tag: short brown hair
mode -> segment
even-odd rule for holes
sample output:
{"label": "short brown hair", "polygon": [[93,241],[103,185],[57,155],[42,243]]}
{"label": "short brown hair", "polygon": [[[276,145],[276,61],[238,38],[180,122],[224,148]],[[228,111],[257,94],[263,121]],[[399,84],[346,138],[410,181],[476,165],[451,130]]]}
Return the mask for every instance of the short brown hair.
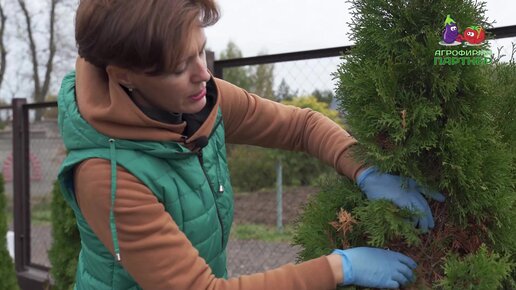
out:
{"label": "short brown hair", "polygon": [[81,0],[77,10],[75,35],[79,55],[89,62],[104,69],[107,65],[115,65],[125,68],[152,74],[160,74],[174,70],[185,51],[192,30],[194,25],[209,26],[217,22],[220,16],[217,6],[213,0]]}

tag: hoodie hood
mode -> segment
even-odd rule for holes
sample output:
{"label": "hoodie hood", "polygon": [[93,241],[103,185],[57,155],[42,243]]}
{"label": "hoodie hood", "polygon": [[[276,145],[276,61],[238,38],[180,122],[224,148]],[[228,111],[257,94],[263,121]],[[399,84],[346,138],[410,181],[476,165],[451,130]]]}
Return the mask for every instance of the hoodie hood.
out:
{"label": "hoodie hood", "polygon": [[186,121],[179,124],[168,124],[151,119],[138,108],[120,85],[110,80],[104,70],[96,67],[82,59],[78,59],[76,65],[76,71],[68,74],[63,80],[58,98],[59,110],[59,125],[67,150],[109,147],[109,139],[117,139],[117,149],[134,149],[146,151],[152,151],[156,154],[161,155],[159,152],[166,149],[166,156],[170,156],[170,149],[174,148],[176,152],[189,152],[196,140],[202,136],[209,136],[214,128],[219,105],[219,98],[217,97],[214,105],[207,118],[198,130],[188,138],[181,134],[186,126]]}

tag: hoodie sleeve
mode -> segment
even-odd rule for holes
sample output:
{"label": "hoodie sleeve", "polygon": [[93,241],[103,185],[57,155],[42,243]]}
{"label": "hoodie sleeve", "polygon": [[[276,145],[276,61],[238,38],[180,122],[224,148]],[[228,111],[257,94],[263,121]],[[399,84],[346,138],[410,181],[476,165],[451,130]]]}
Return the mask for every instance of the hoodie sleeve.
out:
{"label": "hoodie sleeve", "polygon": [[[271,289],[294,290],[315,290],[336,289],[335,280],[327,258],[322,257],[295,265],[289,264],[273,270],[226,280],[217,278],[212,273],[208,264],[199,256],[198,252],[150,190],[135,177],[121,167],[117,167],[117,196],[114,209],[122,265],[132,276],[143,289],[161,290],[170,289],[185,290],[189,289],[204,290],[262,290]],[[110,192],[110,164],[108,160],[100,159],[89,159],[77,166],[74,175],[76,195],[79,207],[89,225],[103,244],[113,253],[113,246],[109,222]],[[150,263],[142,263],[142,261],[154,261]]]}
{"label": "hoodie sleeve", "polygon": [[330,119],[320,113],[307,108],[303,109],[278,103],[247,92],[240,88],[220,79],[215,79],[219,91],[220,101],[226,132],[227,143],[256,145],[264,147],[285,149],[305,152],[334,167],[337,172],[348,177],[353,180],[363,165],[353,159],[350,148],[358,142],[350,134]]}

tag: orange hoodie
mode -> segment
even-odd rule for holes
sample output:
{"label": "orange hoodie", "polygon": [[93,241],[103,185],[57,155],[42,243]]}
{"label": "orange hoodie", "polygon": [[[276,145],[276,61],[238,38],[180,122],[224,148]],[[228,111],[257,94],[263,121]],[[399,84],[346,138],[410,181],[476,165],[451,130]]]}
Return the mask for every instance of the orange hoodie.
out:
{"label": "orange hoodie", "polygon": [[[197,131],[184,140],[183,131],[186,126],[185,122],[178,124],[168,124],[151,119],[136,106],[119,84],[109,80],[106,73],[80,58],[76,65],[76,97],[81,116],[101,133],[114,138],[146,140],[170,140],[192,144],[201,136],[207,136],[213,127],[218,107],[222,110],[227,142],[304,151],[330,164],[340,173],[354,180],[362,165],[353,161],[349,148],[357,142],[348,133],[322,114],[310,110],[287,106],[259,97],[220,79],[211,79],[216,88],[216,99],[212,110]],[[117,197],[114,207],[122,264],[143,289],[174,289],[260,290],[269,289],[334,289],[336,285],[328,260],[323,257],[295,265],[289,264],[270,271],[226,280],[215,278],[209,267],[150,190],[134,176],[119,165],[117,175]],[[104,245],[113,253],[113,247],[109,223],[111,168],[108,160],[98,159],[88,159],[75,168],[74,179],[77,202],[87,222]]]}

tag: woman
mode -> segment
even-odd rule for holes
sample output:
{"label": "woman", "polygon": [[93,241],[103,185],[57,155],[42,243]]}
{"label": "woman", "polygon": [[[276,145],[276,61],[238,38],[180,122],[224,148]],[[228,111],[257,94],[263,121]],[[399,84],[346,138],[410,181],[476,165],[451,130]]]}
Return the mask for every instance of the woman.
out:
{"label": "woman", "polygon": [[75,71],[64,78],[59,96],[59,118],[61,133],[69,153],[60,170],[59,177],[65,198],[75,212],[82,242],[75,289],[333,289],[338,284],[396,288],[411,281],[415,263],[410,258],[396,252],[366,247],[335,251],[330,255],[295,265],[291,264],[267,272],[226,280],[226,248],[233,216],[233,195],[226,162],[225,143],[241,143],[308,152],[331,165],[340,173],[356,181],[369,198],[388,198],[398,205],[416,208],[426,213],[417,223],[424,230],[433,227],[433,220],[427,204],[416,188],[401,191],[399,177],[381,173],[351,159],[350,149],[356,142],[349,134],[327,118],[313,111],[286,106],[260,98],[222,80],[212,77],[206,67],[204,51],[206,40],[203,28],[216,22],[219,15],[213,0],[81,0],[76,14],[76,38],[79,55]]}

